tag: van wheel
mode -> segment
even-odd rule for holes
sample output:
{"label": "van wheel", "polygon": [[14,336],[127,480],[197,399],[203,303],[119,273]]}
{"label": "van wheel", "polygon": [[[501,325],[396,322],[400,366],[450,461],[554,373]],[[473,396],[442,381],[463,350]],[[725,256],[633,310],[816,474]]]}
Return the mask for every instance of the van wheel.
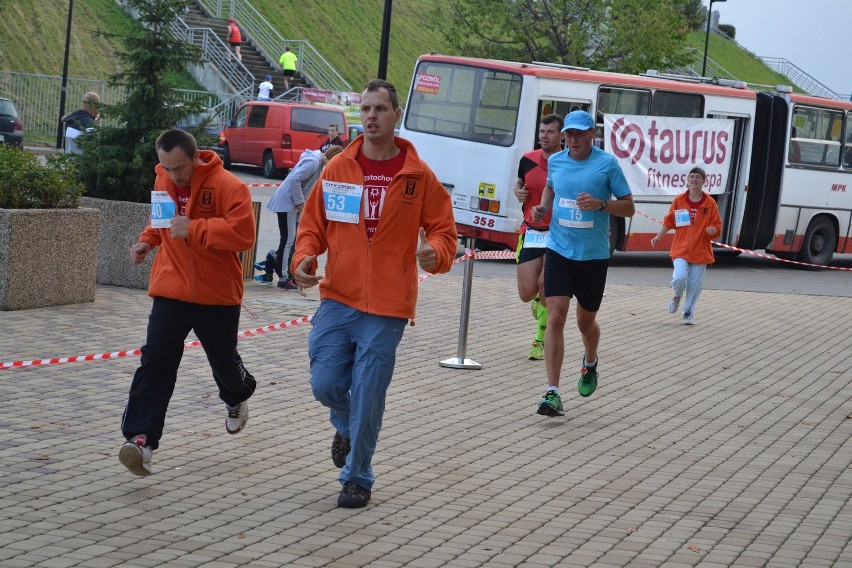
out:
{"label": "van wheel", "polygon": [[230,154],[229,146],[225,145],[223,149],[223,158],[222,156],[223,165],[226,170],[230,170],[232,168],[232,164]]}
{"label": "van wheel", "polygon": [[280,177],[280,170],[276,168],[273,156],[271,152],[266,152],[264,156],[262,168],[263,170],[263,174],[266,178],[273,179]]}
{"label": "van wheel", "polygon": [[831,220],[824,216],[820,216],[812,220],[806,232],[802,246],[798,254],[797,259],[802,262],[819,265],[827,265],[831,260],[837,244],[837,235],[834,225]]}

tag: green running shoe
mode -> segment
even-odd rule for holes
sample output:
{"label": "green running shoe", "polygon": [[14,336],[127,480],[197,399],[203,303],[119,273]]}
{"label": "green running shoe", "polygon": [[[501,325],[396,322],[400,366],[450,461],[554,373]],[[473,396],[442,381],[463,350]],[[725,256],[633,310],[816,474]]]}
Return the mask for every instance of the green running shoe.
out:
{"label": "green running shoe", "polygon": [[542,360],[545,358],[544,353],[544,347],[543,342],[533,341],[529,350],[528,356],[529,360]]}
{"label": "green running shoe", "polygon": [[539,415],[543,415],[551,417],[564,416],[562,401],[558,393],[549,389],[543,397],[539,404],[537,412]]}
{"label": "green running shoe", "polygon": [[581,376],[578,385],[578,392],[583,397],[587,397],[594,393],[596,389],[598,374],[595,367],[594,369],[588,369],[584,366],[581,371]]}

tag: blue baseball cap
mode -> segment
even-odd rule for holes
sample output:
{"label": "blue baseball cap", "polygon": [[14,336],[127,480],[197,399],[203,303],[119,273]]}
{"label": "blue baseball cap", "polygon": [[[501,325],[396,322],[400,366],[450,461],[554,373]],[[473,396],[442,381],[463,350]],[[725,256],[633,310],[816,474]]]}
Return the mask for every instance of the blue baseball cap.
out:
{"label": "blue baseball cap", "polygon": [[595,128],[595,122],[593,117],[587,112],[581,110],[577,110],[571,112],[565,116],[562,132],[572,129],[584,131]]}
{"label": "blue baseball cap", "polygon": [[266,75],[266,80],[268,81],[272,79],[271,75]]}

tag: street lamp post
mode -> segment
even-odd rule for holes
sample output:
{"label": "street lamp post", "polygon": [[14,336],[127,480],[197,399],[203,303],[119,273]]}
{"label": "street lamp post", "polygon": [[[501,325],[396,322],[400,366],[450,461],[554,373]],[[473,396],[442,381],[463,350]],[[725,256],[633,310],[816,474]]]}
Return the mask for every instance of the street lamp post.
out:
{"label": "street lamp post", "polygon": [[62,148],[63,132],[63,126],[62,119],[65,109],[68,73],[71,33],[73,17],[73,0],[69,0],[69,7],[67,24],[65,48],[63,69],[60,98],[59,115],[56,142],[56,148]]}
{"label": "street lamp post", "polygon": [[392,6],[392,0],[385,0],[384,7],[379,58],[377,78],[387,80],[387,69],[390,33]]}
{"label": "street lamp post", "polygon": [[710,25],[712,17],[712,7],[714,2],[724,2],[728,0],[709,0],[706,31],[704,52],[702,70],[702,78],[706,73],[706,68],[707,62],[709,41]]}

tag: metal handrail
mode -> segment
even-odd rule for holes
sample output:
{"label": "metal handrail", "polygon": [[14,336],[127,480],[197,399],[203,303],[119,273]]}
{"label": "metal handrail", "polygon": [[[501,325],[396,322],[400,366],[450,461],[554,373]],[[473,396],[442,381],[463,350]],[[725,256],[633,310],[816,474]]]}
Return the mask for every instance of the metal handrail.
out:
{"label": "metal handrail", "polygon": [[350,92],[353,88],[307,40],[284,39],[277,31],[254,7],[248,0],[195,0],[213,16],[219,18],[234,18],[239,26],[246,31],[256,48],[268,63],[274,67],[279,68],[278,58],[288,45],[298,58],[300,72],[314,87],[325,90]]}
{"label": "metal handrail", "polygon": [[842,100],[841,96],[812,76],[785,58],[765,57],[759,58],[769,67],[775,71],[785,76],[805,91],[813,95],[833,99]]}
{"label": "metal handrail", "polygon": [[190,27],[180,18],[176,18],[172,23],[170,30],[173,35],[179,39],[197,46],[202,50],[205,60],[215,66],[226,82],[237,92],[242,92],[248,90],[249,93],[253,92],[255,81],[253,74],[243,65],[241,61],[232,55],[232,51],[210,27]]}
{"label": "metal handrail", "polygon": [[[688,51],[694,52],[692,61],[684,67],[673,69],[673,72],[694,77],[701,77],[700,71],[702,66],[703,52],[695,48],[690,48]],[[739,80],[734,75],[709,56],[707,59],[707,66],[705,74],[707,77],[726,78],[726,79]]]}
{"label": "metal handrail", "polygon": [[719,35],[731,41],[739,47],[756,58],[761,60],[768,67],[774,71],[786,77],[799,88],[812,95],[824,97],[839,100],[849,100],[852,96],[838,94],[808,73],[785,58],[767,57],[757,55],[741,45],[733,38],[729,36],[719,29],[714,26],[713,31]]}

